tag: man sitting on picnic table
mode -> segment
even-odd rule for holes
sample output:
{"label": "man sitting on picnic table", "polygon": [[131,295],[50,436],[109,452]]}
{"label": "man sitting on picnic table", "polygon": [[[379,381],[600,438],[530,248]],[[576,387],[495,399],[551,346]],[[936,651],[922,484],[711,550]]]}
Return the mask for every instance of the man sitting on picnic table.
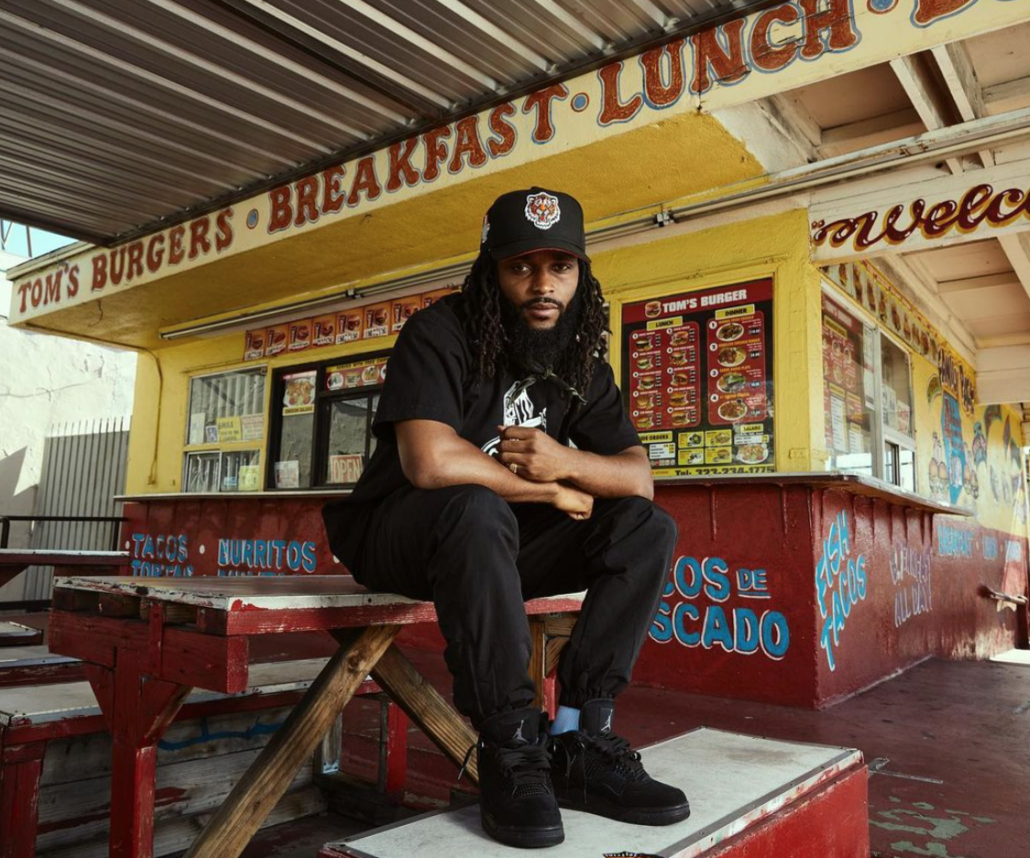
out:
{"label": "man sitting on picnic table", "polygon": [[[509,845],[531,847],[563,842],[560,805],[639,824],[670,824],[690,815],[683,791],[651,779],[627,741],[612,733],[614,699],[625,686],[656,610],[676,541],[675,522],[652,502],[653,484],[648,458],[626,413],[605,356],[606,317],[600,285],[590,272],[580,203],[567,194],[534,188],[504,194],[493,203],[483,222],[480,252],[461,291],[416,314],[406,323],[393,350],[373,427],[378,446],[352,495],[325,507],[326,528],[333,551],[365,587],[434,602],[454,683],[454,703],[480,733],[478,764],[483,828],[494,838]],[[532,646],[523,600],[585,589],[587,597],[559,666],[560,708],[552,725],[532,704],[536,690],[527,672]]]}

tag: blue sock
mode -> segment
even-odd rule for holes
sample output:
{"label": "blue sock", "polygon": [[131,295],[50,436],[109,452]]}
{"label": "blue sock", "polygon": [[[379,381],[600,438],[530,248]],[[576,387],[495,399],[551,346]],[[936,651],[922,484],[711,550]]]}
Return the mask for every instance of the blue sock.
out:
{"label": "blue sock", "polygon": [[550,727],[550,731],[551,735],[557,735],[578,730],[580,723],[580,709],[569,707],[561,705],[558,709],[556,716]]}

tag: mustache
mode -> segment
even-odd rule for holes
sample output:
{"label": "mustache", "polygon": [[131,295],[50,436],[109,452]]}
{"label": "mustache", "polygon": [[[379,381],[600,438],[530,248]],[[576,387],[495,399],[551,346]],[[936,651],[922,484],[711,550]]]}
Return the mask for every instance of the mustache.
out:
{"label": "mustache", "polygon": [[537,297],[529,300],[520,305],[520,310],[529,309],[536,306],[545,305],[553,306],[563,312],[565,308],[565,304],[555,299],[544,297]]}

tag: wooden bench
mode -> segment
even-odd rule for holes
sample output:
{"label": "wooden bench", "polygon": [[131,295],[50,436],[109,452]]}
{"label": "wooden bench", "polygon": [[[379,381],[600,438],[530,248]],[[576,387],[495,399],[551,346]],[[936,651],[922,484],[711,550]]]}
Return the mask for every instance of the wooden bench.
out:
{"label": "wooden bench", "polygon": [[43,636],[42,630],[26,626],[18,623],[6,621],[0,621],[0,648],[23,647],[41,643]]}
{"label": "wooden bench", "polygon": [[[0,858],[30,858],[39,844],[40,853],[76,846],[76,856],[106,855],[106,812],[110,802],[110,741],[106,735],[109,727],[88,681],[6,688],[0,696]],[[186,848],[197,826],[184,820],[215,809],[250,762],[329,661],[323,658],[252,665],[249,671],[250,684],[245,691],[230,695],[196,688],[185,701],[161,747],[163,764],[170,773],[162,778],[162,805],[156,819],[158,855]],[[325,798],[314,784],[320,768],[332,768],[333,748],[326,746],[316,761],[292,782],[290,804],[270,818],[279,821],[327,809]],[[358,694],[378,695],[381,689],[369,678],[358,687]],[[402,741],[390,750],[395,757],[404,753]],[[217,754],[216,763],[208,763],[208,756]],[[309,786],[303,797],[295,794]]]}
{"label": "wooden bench", "polygon": [[[596,858],[603,855],[733,858],[808,856],[823,858],[869,858],[867,770],[860,752],[850,749],[765,739],[703,728],[643,749],[640,755],[652,776],[683,788],[691,803],[691,817],[668,827],[636,826],[570,810],[562,811],[566,842],[546,851],[548,858]],[[478,806],[471,805],[459,809],[435,812],[325,845],[318,858],[451,858],[455,856],[502,856],[517,852],[490,840],[482,831]]]}
{"label": "wooden bench", "polygon": [[[433,605],[390,594],[368,592],[347,575],[317,576],[293,575],[280,577],[138,578],[82,577],[55,579],[49,641],[52,651],[81,658],[114,738],[112,757],[111,855],[152,856],[155,746],[193,686],[230,693],[247,687],[249,640],[251,636],[315,630],[329,631],[341,645],[288,718],[191,845],[186,858],[237,858],[368,674],[457,766],[477,739],[473,730],[418,673],[393,642],[403,625],[437,620]],[[557,657],[558,644],[548,638],[549,621],[556,638],[572,627],[563,615],[580,611],[582,593],[534,599],[525,604],[535,634],[533,675],[540,677]],[[466,770],[473,783],[478,778],[473,760]]]}
{"label": "wooden bench", "polygon": [[53,567],[58,574],[85,574],[114,575],[123,574],[130,562],[128,552],[120,551],[87,551],[16,549],[0,548],[0,587],[5,585],[31,566]]}
{"label": "wooden bench", "polygon": [[[0,690],[17,686],[29,686],[86,680],[85,670],[80,660],[51,653],[45,645],[7,647],[0,649]],[[0,691],[0,707],[6,692]]]}

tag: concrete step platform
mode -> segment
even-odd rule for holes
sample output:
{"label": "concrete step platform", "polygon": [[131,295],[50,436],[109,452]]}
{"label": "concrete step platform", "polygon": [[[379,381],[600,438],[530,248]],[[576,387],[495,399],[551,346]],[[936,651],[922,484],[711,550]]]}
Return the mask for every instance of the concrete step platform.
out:
{"label": "concrete step platform", "polygon": [[[549,858],[600,858],[604,856],[662,856],[666,858],[769,856],[811,856],[815,858],[866,858],[869,854],[866,770],[859,750],[773,740],[705,728],[641,749],[645,766],[655,778],[683,787],[692,805],[691,818],[667,827],[632,826],[584,813],[562,811],[566,837],[564,844],[545,850]],[[456,856],[523,856],[527,853],[495,843],[481,829],[477,805],[454,810],[434,812],[325,845],[318,858],[452,858]]]}

